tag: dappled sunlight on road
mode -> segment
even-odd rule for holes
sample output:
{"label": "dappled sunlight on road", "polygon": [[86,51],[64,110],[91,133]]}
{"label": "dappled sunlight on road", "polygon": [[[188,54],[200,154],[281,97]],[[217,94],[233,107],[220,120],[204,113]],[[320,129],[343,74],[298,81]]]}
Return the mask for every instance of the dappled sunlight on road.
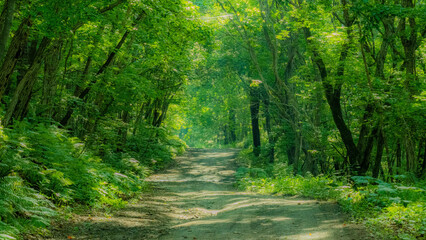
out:
{"label": "dappled sunlight on road", "polygon": [[186,156],[179,158],[176,166],[162,173],[154,175],[147,179],[153,186],[152,192],[141,195],[140,200],[110,216],[93,216],[81,217],[71,232],[73,239],[120,240],[124,239],[199,240],[255,240],[259,239],[316,240],[336,239],[343,240],[368,239],[360,235],[360,231],[343,222],[343,218],[336,204],[294,197],[285,197],[265,195],[238,191],[234,186],[235,181],[234,176],[236,166],[234,160],[238,150],[209,150],[191,149]]}
{"label": "dappled sunlight on road", "polygon": [[161,236],[160,239],[268,239],[352,239],[350,233],[345,228],[337,206],[331,203],[295,198],[285,198],[237,191],[233,185],[235,170],[234,157],[238,151],[212,150],[208,151],[193,149],[190,158],[182,158],[175,168],[160,174],[152,176],[149,180],[165,193],[157,196],[159,201],[167,202],[169,211],[165,213],[171,221],[168,233]]}

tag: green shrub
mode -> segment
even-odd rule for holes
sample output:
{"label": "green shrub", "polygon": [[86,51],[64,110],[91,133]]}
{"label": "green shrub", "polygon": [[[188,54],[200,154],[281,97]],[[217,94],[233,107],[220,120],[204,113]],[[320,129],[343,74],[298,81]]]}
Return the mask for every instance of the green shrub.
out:
{"label": "green shrub", "polygon": [[165,128],[158,128],[147,126],[142,126],[140,130],[139,129],[139,134],[128,139],[128,142],[126,152],[132,157],[140,160],[142,165],[147,166],[151,169],[156,170],[164,168],[176,155],[182,154],[185,150],[186,144],[176,136],[172,136],[169,131]]}
{"label": "green shrub", "polygon": [[37,228],[49,226],[49,218],[57,214],[55,210],[52,203],[33,189],[25,185],[23,179],[11,173],[9,176],[4,176],[0,178],[0,238],[9,239],[13,239],[18,233],[31,231]]}
{"label": "green shrub", "polygon": [[367,225],[369,225],[380,238],[385,239],[424,239],[426,235],[426,207],[423,202],[418,202],[416,203],[412,203],[405,207],[395,203],[390,206],[386,207],[377,217],[371,218],[367,220]]}
{"label": "green shrub", "polygon": [[[127,151],[112,151],[112,147],[106,148],[106,153],[103,158],[97,156],[77,138],[70,137],[66,130],[41,124],[33,125],[26,122],[19,122],[9,129],[0,129],[0,239],[12,239],[18,237],[21,233],[38,231],[49,225],[51,218],[57,214],[57,209],[64,209],[69,206],[85,205],[94,208],[102,208],[106,207],[119,208],[124,206],[127,200],[144,190],[146,186],[144,178],[151,172],[150,168],[160,168],[174,156],[181,153],[184,149],[185,145],[177,139],[169,136],[167,130],[157,129],[153,130],[159,139],[130,139]],[[130,151],[132,144],[136,144],[134,151]],[[150,141],[154,141],[149,145],[145,145]],[[156,159],[157,163],[150,161]]]}

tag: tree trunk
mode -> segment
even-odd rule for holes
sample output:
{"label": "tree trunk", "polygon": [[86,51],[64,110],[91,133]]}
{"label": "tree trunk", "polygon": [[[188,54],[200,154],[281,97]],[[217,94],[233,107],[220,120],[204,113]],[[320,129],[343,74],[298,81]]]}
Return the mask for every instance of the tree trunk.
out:
{"label": "tree trunk", "polygon": [[415,173],[417,169],[417,166],[415,154],[415,148],[414,143],[409,134],[406,134],[404,137],[404,145],[406,156],[406,167],[407,171],[412,172],[410,173]]}
{"label": "tree trunk", "polygon": [[[85,89],[79,94],[78,98],[83,99],[86,97],[86,96],[90,91],[92,87],[97,81],[98,77],[105,72],[105,71],[110,65],[114,59],[117,53],[123,45],[131,31],[132,30],[126,30],[119,42],[109,54],[104,64],[101,66],[93,79]],[[61,126],[66,126],[74,111],[74,107],[70,106],[65,115],[60,122]],[[142,18],[146,16],[146,13],[141,13],[132,25],[134,27]]]}
{"label": "tree trunk", "polygon": [[45,108],[43,115],[48,118],[51,118],[53,113],[54,107],[53,105],[55,97],[57,86],[57,75],[61,58],[62,41],[58,40],[52,44],[50,50],[46,53],[45,62],[44,60],[45,65],[44,72],[43,89],[42,104]]}
{"label": "tree trunk", "polygon": [[13,19],[13,15],[15,11],[15,4],[16,0],[6,0],[2,13],[0,17],[1,21],[0,22],[0,63],[2,62],[5,52],[6,47],[10,34],[10,30],[12,25]]}
{"label": "tree trunk", "polygon": [[17,119],[22,120],[25,116],[28,105],[32,95],[32,91],[35,83],[37,79],[37,75],[41,67],[45,51],[49,44],[50,44],[51,40],[44,37],[39,47],[35,58],[31,66],[25,75],[23,79],[19,83],[16,89],[11,102],[8,107],[3,123],[5,127],[12,124],[13,119]]}
{"label": "tree trunk", "polygon": [[397,174],[401,174],[402,172],[402,154],[400,141],[398,138],[397,142],[396,155],[396,160]]}
{"label": "tree trunk", "polygon": [[[406,33],[406,22],[407,18],[403,17],[398,27],[398,31],[401,32],[400,36],[401,42],[403,46],[405,55],[405,59],[404,64],[406,72],[406,77],[404,83],[406,88],[412,97],[414,95],[418,92],[416,85],[416,60],[417,38],[417,29],[416,22],[414,17],[408,17],[408,23],[410,27],[409,33]],[[401,5],[405,8],[414,8],[415,4],[413,0],[402,0]]]}
{"label": "tree trunk", "polygon": [[[426,177],[426,141],[424,145],[423,157],[423,161],[421,170],[419,174],[420,177]],[[421,149],[418,150],[421,151]]]}
{"label": "tree trunk", "polygon": [[229,111],[229,139],[230,143],[235,143],[237,139],[236,134],[236,120],[235,111],[232,107]]}
{"label": "tree trunk", "polygon": [[[337,83],[332,86],[331,79],[328,79],[328,73],[324,62],[319,53],[312,42],[310,30],[308,28],[304,28],[305,38],[308,43],[311,47],[311,50],[313,54],[313,59],[319,70],[323,87],[325,92],[326,99],[331,110],[333,119],[335,124],[338,129],[343,142],[346,148],[352,170],[354,170],[356,165],[358,164],[358,159],[360,155],[359,151],[354,142],[352,134],[349,128],[344,121],[340,99],[342,83]],[[343,77],[344,71],[344,60],[346,59],[349,49],[349,44],[345,43],[341,52],[340,60],[340,64],[338,68],[338,78]]]}
{"label": "tree trunk", "polygon": [[300,158],[302,147],[303,137],[300,132],[296,132],[295,135],[295,145],[294,158],[293,167],[293,171],[295,175],[300,173],[301,167]]}
{"label": "tree trunk", "polygon": [[264,97],[263,103],[264,101],[265,111],[265,126],[268,138],[268,144],[269,142],[268,149],[268,155],[269,163],[274,163],[275,147],[275,142],[273,136],[271,124],[270,104],[269,95],[266,93],[265,93],[263,99]]}
{"label": "tree trunk", "polygon": [[377,178],[378,178],[381,165],[382,158],[384,146],[384,141],[383,130],[380,125],[378,132],[377,141],[377,146],[376,153],[375,162],[372,173],[372,177]]}
{"label": "tree trunk", "polygon": [[222,129],[223,129],[224,140],[223,144],[224,142],[224,145],[228,145],[230,143],[229,138],[229,129],[228,124],[225,124]]}
{"label": "tree trunk", "polygon": [[305,144],[303,144],[302,151],[304,152],[305,158],[303,170],[304,173],[309,172],[313,174],[313,175],[317,175],[318,171],[317,170],[315,159],[312,155],[312,154],[309,150],[309,146]]}
{"label": "tree trunk", "polygon": [[23,20],[18,29],[15,33],[7,53],[0,70],[0,99],[2,99],[4,93],[9,83],[11,75],[14,71],[16,64],[18,60],[21,56],[26,45],[29,34],[29,30],[31,26],[31,23],[29,17]]}
{"label": "tree trunk", "polygon": [[138,128],[139,125],[143,117],[143,115],[145,108],[147,105],[147,104],[145,101],[142,105],[141,103],[141,107],[137,114],[136,118],[133,125],[134,125],[133,132],[132,130],[132,135],[134,135],[135,136],[137,132]]}
{"label": "tree trunk", "polygon": [[259,119],[259,105],[260,107],[259,90],[255,87],[250,87],[250,105],[251,123],[252,127],[253,145],[253,153],[257,158],[260,154],[260,150],[261,144],[260,138]]}
{"label": "tree trunk", "polygon": [[331,110],[334,122],[339,131],[341,137],[347,151],[347,154],[349,158],[351,172],[356,173],[356,168],[359,163],[360,152],[355,143],[351,131],[345,122],[343,116],[340,98],[341,98],[341,94],[343,82],[343,78],[345,73],[345,63],[348,56],[352,41],[353,41],[352,28],[355,19],[350,16],[346,0],[342,0],[342,10],[343,14],[342,23],[346,29],[347,38],[343,44],[340,53],[339,62],[336,73],[336,78],[332,80],[329,76],[324,62],[318,51],[312,42],[310,28],[303,28],[304,32],[305,38],[312,51],[314,61],[319,70],[323,87],[325,92],[326,99]]}

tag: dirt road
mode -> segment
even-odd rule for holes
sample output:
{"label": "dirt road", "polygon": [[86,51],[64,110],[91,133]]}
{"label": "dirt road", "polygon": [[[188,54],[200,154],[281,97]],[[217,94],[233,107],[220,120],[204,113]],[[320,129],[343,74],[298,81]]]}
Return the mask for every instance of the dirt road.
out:
{"label": "dirt road", "polygon": [[191,149],[187,156],[179,158],[176,166],[160,174],[154,175],[148,179],[154,186],[154,192],[141,196],[141,201],[117,213],[112,217],[87,217],[79,223],[68,233],[61,233],[62,237],[68,235],[75,239],[154,239],[171,240],[188,239],[192,240],[253,239],[286,239],[290,240],[305,239],[328,239],[335,240],[369,239],[363,230],[358,226],[344,223],[344,216],[340,213],[337,205],[329,203],[290,197],[269,196],[237,191],[234,186],[235,162],[236,150],[213,150]]}

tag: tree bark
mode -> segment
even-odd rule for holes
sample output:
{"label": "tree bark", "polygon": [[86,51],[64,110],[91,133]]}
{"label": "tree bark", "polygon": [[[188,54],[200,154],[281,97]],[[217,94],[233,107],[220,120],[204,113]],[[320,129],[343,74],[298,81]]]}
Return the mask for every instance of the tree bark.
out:
{"label": "tree bark", "polygon": [[0,63],[2,62],[5,52],[6,47],[10,34],[10,30],[12,25],[13,19],[13,15],[15,11],[15,6],[16,0],[6,0],[2,13],[0,17],[1,21],[0,22]]}
{"label": "tree bark", "polygon": [[261,144],[260,138],[259,119],[259,105],[260,107],[259,90],[255,87],[250,87],[250,105],[251,123],[252,127],[253,145],[253,153],[257,158],[260,154],[260,150]]}
{"label": "tree bark", "polygon": [[153,125],[155,127],[160,127],[162,123],[163,123],[166,118],[167,114],[171,99],[165,99],[163,102],[162,100],[161,109],[157,109],[155,110],[157,114],[156,118],[154,118]]}
{"label": "tree bark", "polygon": [[274,163],[275,149],[275,142],[273,136],[271,124],[271,120],[270,107],[269,95],[266,93],[263,100],[265,108],[265,126],[268,137],[268,142],[269,144],[268,149],[268,153],[269,163]]}
{"label": "tree bark", "polygon": [[[323,87],[324,89],[327,102],[331,110],[333,119],[335,124],[338,129],[343,142],[346,148],[352,170],[354,170],[356,165],[358,164],[358,158],[360,154],[359,150],[356,146],[353,138],[352,133],[349,128],[344,121],[343,116],[340,100],[342,84],[343,83],[339,82],[334,85],[332,84],[330,79],[328,79],[328,73],[324,62],[319,53],[315,47],[311,39],[310,40],[311,34],[309,28],[304,28],[305,38],[311,48],[313,59],[319,70]],[[349,49],[349,44],[345,43],[342,49],[339,61],[341,62],[338,68],[338,76],[336,77],[342,78],[344,73],[344,60],[346,59]]]}
{"label": "tree bark", "polygon": [[14,94],[11,102],[8,107],[3,123],[5,127],[12,124],[13,119],[17,119],[22,120],[25,116],[30,99],[31,101],[32,91],[35,83],[37,79],[37,75],[41,67],[44,55],[46,48],[50,45],[51,40],[47,38],[43,38],[37,51],[36,56],[32,64],[22,80],[20,81]]}
{"label": "tree bark", "polygon": [[375,162],[372,173],[372,177],[377,178],[378,178],[381,165],[382,158],[384,146],[384,139],[383,130],[380,125],[378,132],[377,143],[376,155],[375,158]]}
{"label": "tree bark", "polygon": [[414,142],[409,133],[407,133],[404,137],[404,147],[406,155],[406,168],[408,172],[415,173],[417,170],[417,164],[415,156],[415,149]]}
{"label": "tree bark", "polygon": [[235,111],[232,107],[229,111],[229,139],[230,143],[235,143],[237,139],[236,132],[236,120]]}
{"label": "tree bark", "polygon": [[323,87],[325,92],[326,99],[330,108],[334,122],[339,131],[341,137],[346,149],[350,164],[350,168],[352,172],[355,172],[359,161],[360,152],[355,144],[352,133],[344,120],[340,101],[343,82],[342,81],[345,71],[345,64],[353,37],[351,28],[355,19],[350,16],[346,0],[342,0],[343,16],[342,24],[346,27],[347,38],[342,47],[342,50],[340,51],[339,64],[337,68],[335,83],[330,78],[328,75],[327,69],[323,60],[311,39],[311,33],[308,27],[303,28],[304,32],[305,38],[312,51],[314,61],[319,70]]}
{"label": "tree bark", "polygon": [[45,66],[44,70],[43,89],[42,104],[45,108],[43,115],[48,118],[51,118],[53,113],[54,108],[53,104],[57,88],[57,74],[59,69],[59,65],[61,60],[61,56],[62,40],[56,40],[51,46],[50,50],[46,53],[45,62],[44,60]]}
{"label": "tree bark", "polygon": [[14,71],[17,62],[23,53],[24,48],[26,45],[29,34],[29,30],[32,25],[29,18],[25,18],[22,22],[15,33],[7,53],[0,70],[0,99],[2,99],[4,93],[9,83],[11,75]]}
{"label": "tree bark", "polygon": [[[401,42],[403,46],[405,55],[405,59],[404,64],[406,72],[406,77],[404,83],[406,88],[412,97],[414,95],[418,92],[416,85],[416,60],[417,38],[417,32],[416,21],[414,17],[408,17],[408,19],[403,17],[400,23],[398,29],[400,33],[401,31],[400,38]],[[415,4],[413,0],[402,0],[401,5],[405,8],[414,8]],[[406,23],[407,19],[410,27],[409,33],[406,33]]]}
{"label": "tree bark", "polygon": [[397,169],[396,170],[397,174],[401,174],[402,172],[402,154],[400,141],[398,138],[397,142],[396,151],[396,165]]}
{"label": "tree bark", "polygon": [[[426,177],[426,142],[424,142],[424,146],[423,149],[424,147],[423,156],[423,161],[421,170],[419,174],[420,177]],[[418,150],[421,151],[421,149]]]}

